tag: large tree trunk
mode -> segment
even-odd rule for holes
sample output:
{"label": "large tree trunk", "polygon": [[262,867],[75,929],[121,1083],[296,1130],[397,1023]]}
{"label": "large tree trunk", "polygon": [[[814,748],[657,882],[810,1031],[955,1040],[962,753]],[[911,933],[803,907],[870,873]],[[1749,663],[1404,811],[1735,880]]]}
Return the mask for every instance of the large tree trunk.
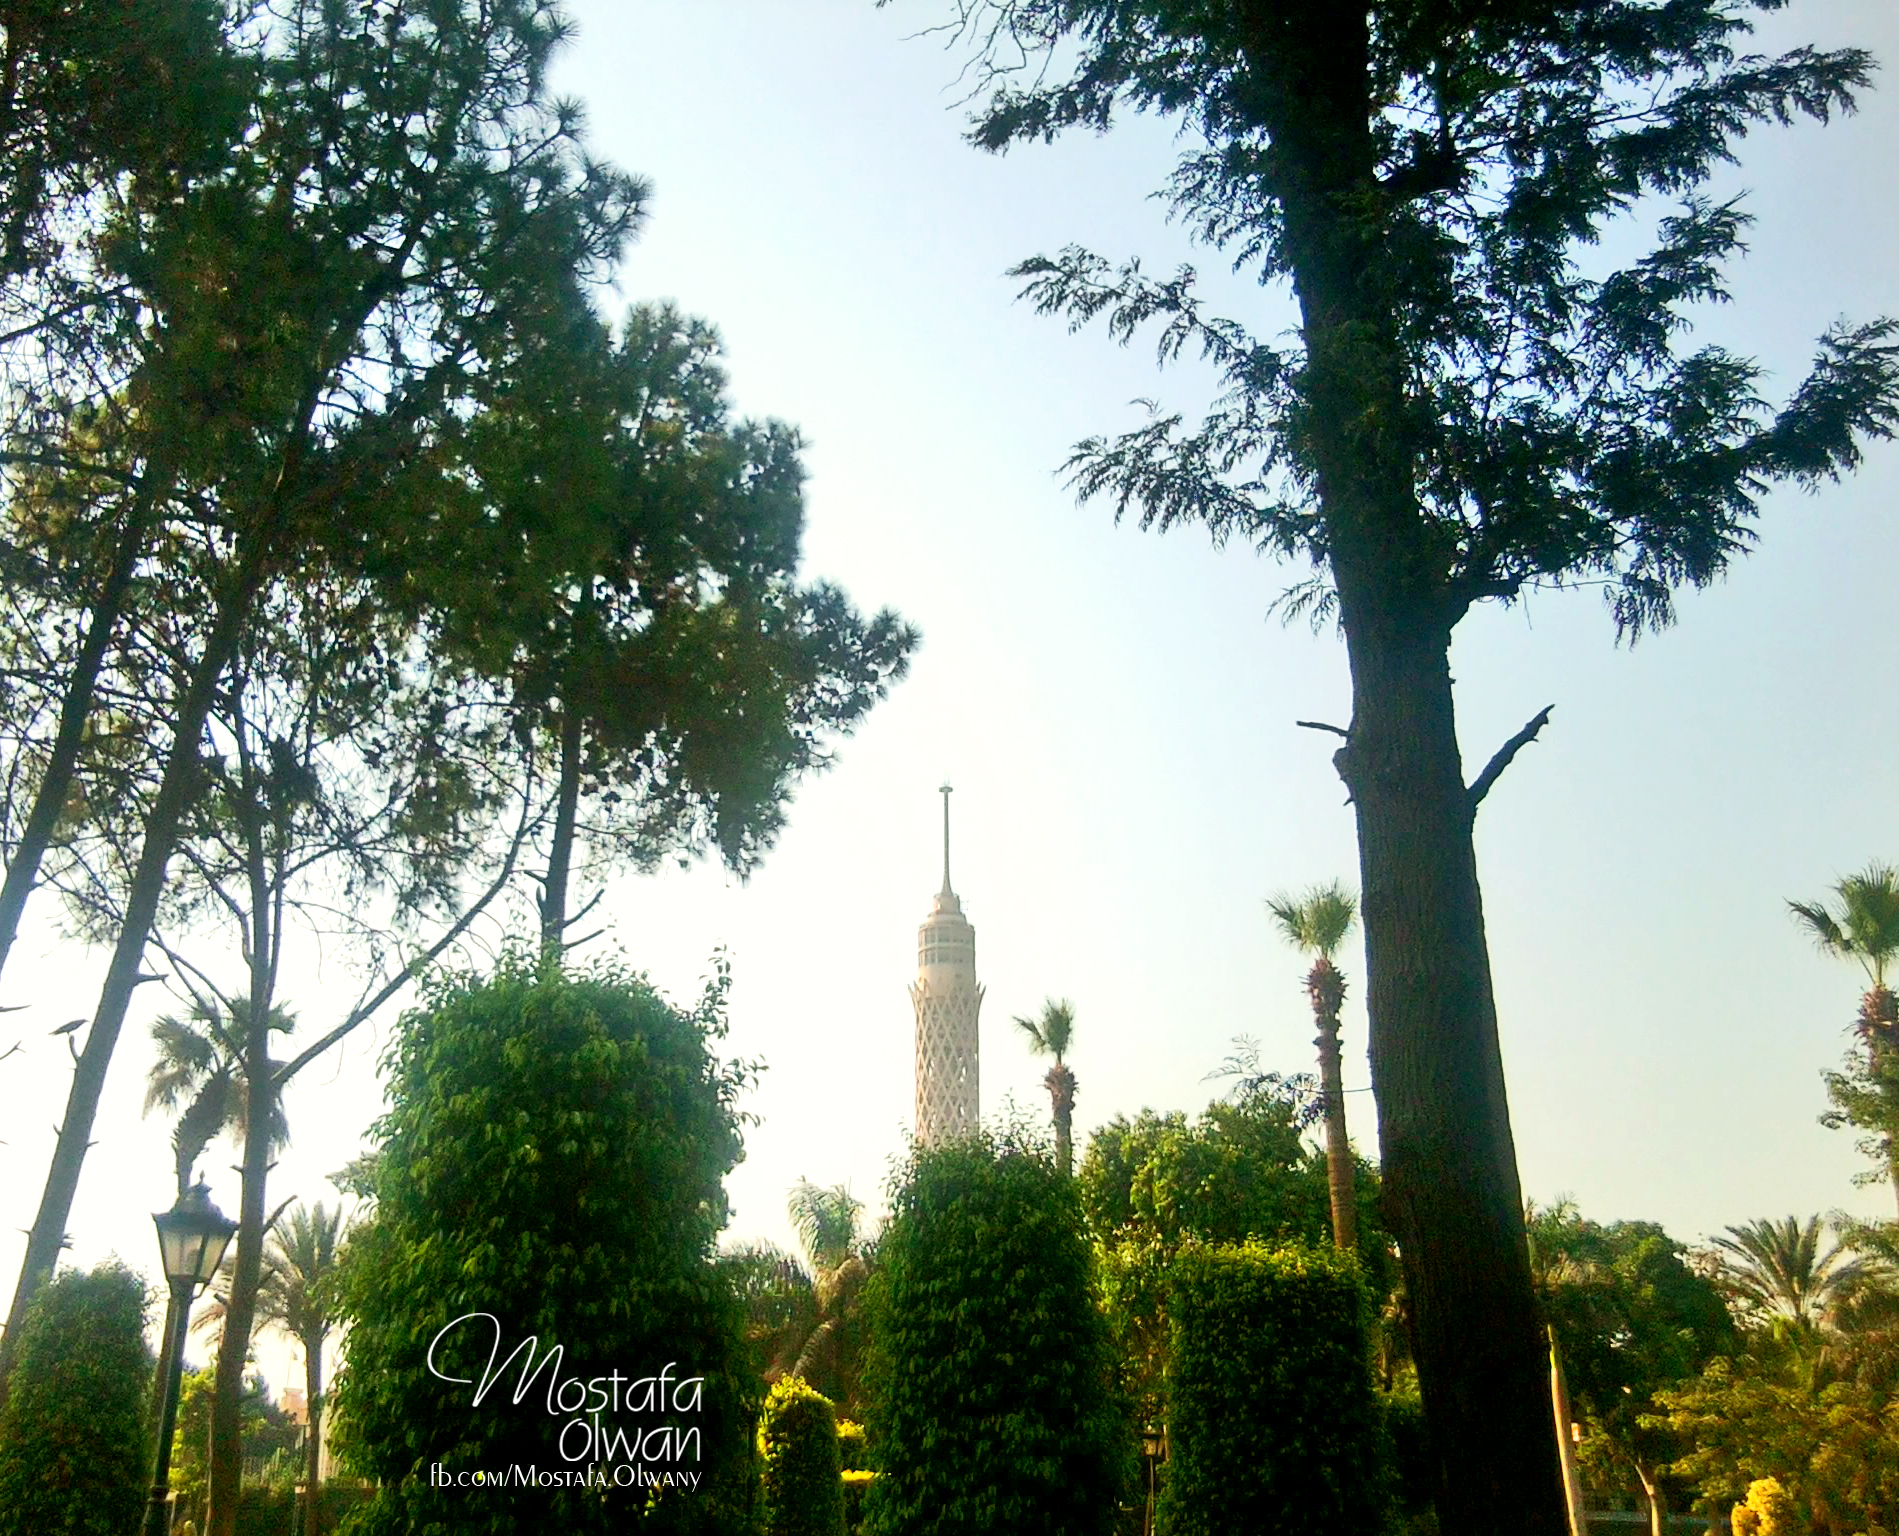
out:
{"label": "large tree trunk", "polygon": [[160,501],[170,491],[171,469],[154,464],[141,479],[132,505],[116,542],[110,567],[88,613],[88,626],[67,681],[53,741],[29,813],[0,888],[0,972],[4,967],[57,822],[67,804],[99,675]]}
{"label": "large tree trunk", "polygon": [[1350,739],[1337,758],[1357,811],[1367,957],[1372,1076],[1379,1114],[1384,1210],[1400,1251],[1412,1308],[1414,1357],[1440,1466],[1439,1514],[1446,1530],[1469,1536],[1566,1531],[1568,1522],[1549,1406],[1543,1340],[1532,1289],[1472,842],[1473,809],[1462,779],[1453,719],[1447,635],[1419,637],[1373,622],[1353,635],[1354,715]]}
{"label": "large tree trunk", "polygon": [[[1346,1125],[1343,1095],[1339,1018],[1336,1009],[1318,1016],[1319,1032],[1314,1043],[1318,1047],[1326,1140],[1328,1184],[1333,1235],[1336,1248],[1349,1252],[1356,1251],[1356,1234],[1353,1161]],[[1333,968],[1322,959],[1319,963],[1330,972]],[[1334,983],[1342,996],[1342,984]]]}
{"label": "large tree trunk", "polygon": [[1335,583],[1352,672],[1353,719],[1336,763],[1354,802],[1359,840],[1373,1085],[1378,1106],[1384,1213],[1399,1247],[1411,1310],[1414,1354],[1438,1469],[1438,1519],[1455,1536],[1568,1536],[1566,1506],[1550,1411],[1545,1346],[1533,1295],[1474,856],[1472,800],[1462,779],[1448,659],[1451,630],[1470,600],[1447,589],[1449,533],[1428,523],[1420,510],[1406,360],[1394,327],[1404,285],[1385,239],[1370,42],[1365,9],[1242,0],[1235,15],[1247,73],[1235,84],[1272,139],[1265,175],[1279,198],[1308,362],[1301,387],[1328,565]]}
{"label": "large tree trunk", "polygon": [[0,1402],[13,1358],[13,1343],[27,1304],[57,1264],[110,1060],[138,979],[147,938],[159,904],[179,822],[199,775],[199,741],[218,681],[234,652],[261,578],[261,567],[253,560],[226,593],[178,711],[174,734],[159,787],[143,827],[141,848],[121,928],[85,1046],[81,1051],[38,1212],[31,1228],[4,1335],[0,1340]]}
{"label": "large tree trunk", "polygon": [[558,954],[567,924],[567,902],[576,832],[584,726],[581,716],[571,701],[563,698],[559,734],[560,759],[555,822],[540,907],[542,949]]}

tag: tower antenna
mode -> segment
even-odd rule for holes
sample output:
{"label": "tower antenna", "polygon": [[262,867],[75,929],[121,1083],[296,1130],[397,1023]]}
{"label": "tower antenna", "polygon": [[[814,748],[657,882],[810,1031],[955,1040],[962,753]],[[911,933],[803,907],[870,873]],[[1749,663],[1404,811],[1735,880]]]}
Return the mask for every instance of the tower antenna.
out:
{"label": "tower antenna", "polygon": [[949,850],[949,797],[953,792],[953,787],[946,781],[938,788],[943,797],[943,838],[944,844],[942,889],[944,893],[951,893]]}

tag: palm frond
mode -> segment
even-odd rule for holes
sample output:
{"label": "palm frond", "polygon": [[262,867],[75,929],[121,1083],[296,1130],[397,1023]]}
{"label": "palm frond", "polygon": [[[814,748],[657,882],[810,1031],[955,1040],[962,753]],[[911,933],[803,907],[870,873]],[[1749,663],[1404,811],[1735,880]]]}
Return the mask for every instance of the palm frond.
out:
{"label": "palm frond", "polygon": [[1875,987],[1883,987],[1887,967],[1899,958],[1899,867],[1876,860],[1860,872],[1841,878],[1833,888],[1839,906],[1833,910],[1820,903],[1788,902],[1789,909],[1824,952],[1856,961],[1865,968]]}
{"label": "palm frond", "polygon": [[345,1213],[340,1205],[332,1210],[319,1201],[313,1208],[299,1205],[280,1215],[269,1234],[263,1258],[257,1302],[259,1322],[273,1324],[308,1347],[317,1347],[335,1323],[335,1303],[331,1294],[337,1258],[345,1230]]}
{"label": "palm frond", "polygon": [[[248,1120],[248,1084],[244,1066],[244,1023],[250,1014],[248,997],[232,998],[229,1011],[214,1001],[197,997],[183,1016],[165,1015],[155,1021],[150,1032],[158,1053],[148,1073],[143,1113],[186,1105],[185,1115],[192,1120],[184,1145],[174,1139],[174,1151],[181,1155],[186,1145],[196,1142],[192,1162],[221,1130],[241,1143]],[[267,1135],[273,1153],[288,1145],[290,1137],[287,1117],[280,1096],[271,1104]],[[295,1028],[294,1016],[281,1007],[271,1007],[266,1020],[271,1033],[288,1033]],[[202,1128],[214,1105],[222,1110],[208,1133]]]}
{"label": "palm frond", "polygon": [[1778,1222],[1762,1219],[1740,1226],[1731,1226],[1710,1242],[1721,1258],[1717,1282],[1748,1310],[1767,1320],[1780,1316],[1799,1326],[1816,1326],[1825,1321],[1830,1308],[1861,1279],[1868,1267],[1864,1260],[1849,1257],[1843,1245],[1834,1242],[1821,1252],[1824,1223],[1817,1215],[1803,1223],[1791,1215]]}
{"label": "palm frond", "polygon": [[788,1200],[788,1214],[815,1272],[820,1278],[849,1258],[858,1240],[862,1203],[850,1194],[847,1184],[822,1188],[802,1179],[792,1188]]}
{"label": "palm frond", "polygon": [[175,1124],[172,1140],[178,1191],[182,1195],[188,1188],[197,1162],[211,1142],[230,1122],[233,1097],[231,1079],[228,1072],[220,1071],[207,1078]]}
{"label": "palm frond", "polygon": [[1790,910],[1810,931],[1818,947],[1829,954],[1839,955],[1846,952],[1846,936],[1832,915],[1823,905],[1816,903],[1803,903],[1789,900],[1788,905]]}
{"label": "palm frond", "polygon": [[1298,898],[1283,892],[1267,899],[1266,905],[1280,929],[1282,936],[1297,949],[1330,959],[1345,939],[1357,917],[1356,899],[1338,880],[1325,885],[1315,886]]}
{"label": "palm frond", "polygon": [[1072,1000],[1050,998],[1045,1001],[1039,1018],[1016,1016],[1012,1021],[1026,1036],[1032,1055],[1052,1055],[1059,1064],[1072,1045],[1076,1023],[1076,1009]]}
{"label": "palm frond", "polygon": [[150,1033],[157,1050],[157,1059],[149,1070],[142,1113],[148,1115],[155,1109],[171,1110],[194,1097],[205,1078],[218,1069],[222,1058],[219,1043],[203,1027],[201,1022],[167,1015],[154,1020]]}

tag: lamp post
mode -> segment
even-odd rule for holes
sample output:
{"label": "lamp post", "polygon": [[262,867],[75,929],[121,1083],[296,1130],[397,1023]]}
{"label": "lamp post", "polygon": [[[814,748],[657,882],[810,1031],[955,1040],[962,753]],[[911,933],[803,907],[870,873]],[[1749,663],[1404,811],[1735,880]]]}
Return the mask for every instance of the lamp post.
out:
{"label": "lamp post", "polygon": [[1165,1427],[1146,1426],[1142,1432],[1142,1456],[1147,1484],[1141,1536],[1152,1536],[1154,1526],[1157,1468],[1165,1453]]}
{"label": "lamp post", "polygon": [[164,1271],[170,1288],[170,1328],[161,1360],[163,1390],[151,1494],[144,1526],[144,1536],[169,1536],[171,1513],[169,1481],[170,1458],[180,1387],[183,1348],[192,1300],[214,1277],[237,1225],[212,1204],[207,1186],[201,1181],[180,1196],[170,1211],[154,1214]]}

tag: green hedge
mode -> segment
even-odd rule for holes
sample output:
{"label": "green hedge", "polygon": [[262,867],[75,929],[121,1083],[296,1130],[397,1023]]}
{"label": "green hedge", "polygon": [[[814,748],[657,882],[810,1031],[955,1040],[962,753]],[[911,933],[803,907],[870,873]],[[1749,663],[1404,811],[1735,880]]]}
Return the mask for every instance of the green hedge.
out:
{"label": "green hedge", "polygon": [[762,1463],[764,1528],[767,1536],[840,1536],[845,1527],[837,1426],[831,1402],[798,1378],[788,1376],[774,1385],[766,1400],[759,1435]]}
{"label": "green hedge", "polygon": [[866,1500],[866,1529],[874,1536],[1107,1536],[1133,1463],[1130,1422],[1113,1394],[1106,1326],[1092,1292],[1090,1258],[1073,1181],[1060,1173],[1046,1152],[1011,1136],[983,1136],[916,1150],[891,1192],[893,1213],[879,1244],[879,1269],[868,1290],[867,1430],[879,1470]]}
{"label": "green hedge", "polygon": [[[664,1001],[643,981],[604,961],[571,974],[535,957],[510,957],[492,977],[449,979],[402,1021],[386,1059],[390,1108],[377,1125],[374,1215],[356,1229],[341,1265],[341,1297],[350,1332],[346,1366],[334,1391],[336,1442],[351,1468],[381,1487],[351,1528],[371,1536],[403,1536],[448,1524],[461,1536],[641,1531],[748,1532],[755,1526],[757,1397],[745,1353],[738,1302],[713,1250],[727,1211],[722,1179],[742,1155],[735,1099],[746,1074],[716,1057],[726,985],[722,968],[691,1015]],[[431,1485],[437,1463],[448,1476],[520,1466],[546,1478],[597,1470],[613,1486],[510,1486],[474,1494]],[[627,1383],[624,1400],[605,1398],[610,1372]],[[473,1401],[493,1362],[495,1375],[484,1401]]]}
{"label": "green hedge", "polygon": [[1329,1248],[1245,1246],[1185,1250],[1174,1265],[1171,1302],[1173,1337],[1169,1374],[1171,1458],[1157,1513],[1161,1536],[1227,1536],[1234,1532],[1299,1532],[1301,1536],[1363,1536],[1380,1528],[1387,1506],[1386,1457],[1368,1363],[1365,1290],[1355,1259]]}
{"label": "green hedge", "polygon": [[118,1536],[137,1529],[149,1494],[151,1466],[145,1418],[153,1362],[144,1340],[148,1301],[142,1278],[114,1260],[86,1272],[67,1269],[36,1294],[23,1319],[7,1403],[0,1417],[0,1533],[12,1536]]}

